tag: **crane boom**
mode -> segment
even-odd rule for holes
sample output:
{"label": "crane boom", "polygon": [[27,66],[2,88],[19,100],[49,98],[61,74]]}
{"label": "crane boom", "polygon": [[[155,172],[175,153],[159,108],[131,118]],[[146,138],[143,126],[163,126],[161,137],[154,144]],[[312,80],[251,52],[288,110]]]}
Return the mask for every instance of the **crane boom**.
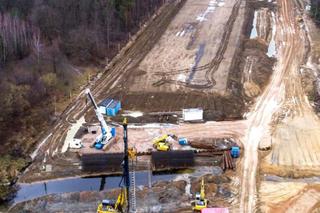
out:
{"label": "crane boom", "polygon": [[96,138],[96,143],[100,143],[105,144],[112,138],[111,129],[107,124],[103,116],[99,111],[98,107],[94,99],[94,98],[91,93],[90,89],[86,89],[85,93],[86,93],[90,100],[94,108],[95,112],[95,113],[100,123],[101,130],[102,134]]}

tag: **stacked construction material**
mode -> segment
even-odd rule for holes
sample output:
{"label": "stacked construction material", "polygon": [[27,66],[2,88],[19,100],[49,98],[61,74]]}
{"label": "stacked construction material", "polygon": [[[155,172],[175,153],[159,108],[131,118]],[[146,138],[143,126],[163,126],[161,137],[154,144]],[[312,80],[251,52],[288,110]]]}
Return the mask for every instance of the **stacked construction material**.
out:
{"label": "stacked construction material", "polygon": [[224,151],[222,159],[222,169],[225,171],[229,169],[234,169],[235,167],[234,163],[232,159],[230,151]]}
{"label": "stacked construction material", "polygon": [[121,165],[123,161],[123,153],[92,153],[88,154],[84,154],[81,156],[81,160],[82,170],[88,172],[118,172],[122,171],[122,167]]}
{"label": "stacked construction material", "polygon": [[157,151],[151,153],[152,163],[153,170],[157,171],[169,169],[176,169],[189,168],[194,166],[194,152],[191,150],[173,150],[171,151],[161,152]]}

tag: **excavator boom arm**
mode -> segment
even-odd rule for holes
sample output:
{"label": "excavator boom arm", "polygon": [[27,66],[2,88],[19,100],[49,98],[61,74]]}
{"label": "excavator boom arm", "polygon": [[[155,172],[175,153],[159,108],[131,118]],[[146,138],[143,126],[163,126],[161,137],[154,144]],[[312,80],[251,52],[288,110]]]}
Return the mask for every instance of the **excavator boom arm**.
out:
{"label": "excavator boom arm", "polygon": [[204,180],[202,177],[201,186],[200,197],[201,199],[205,199],[205,191]]}

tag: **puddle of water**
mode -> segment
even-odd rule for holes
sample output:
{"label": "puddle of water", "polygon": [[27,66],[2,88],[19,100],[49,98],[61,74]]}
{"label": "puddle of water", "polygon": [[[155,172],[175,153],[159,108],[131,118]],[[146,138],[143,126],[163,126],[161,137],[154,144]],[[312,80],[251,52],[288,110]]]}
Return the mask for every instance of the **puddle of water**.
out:
{"label": "puddle of water", "polygon": [[123,113],[122,116],[126,117],[130,116],[128,117],[134,117],[135,118],[143,116],[143,112],[137,111],[124,111],[124,115]]}
{"label": "puddle of water", "polygon": [[268,51],[267,53],[268,57],[275,57],[276,55],[276,45],[275,40],[276,28],[276,24],[275,15],[273,11],[272,14],[272,38],[270,42],[268,47]]}
{"label": "puddle of water", "polygon": [[254,13],[254,17],[253,21],[252,28],[250,36],[250,40],[251,39],[257,38],[258,34],[257,36],[257,17],[258,11],[255,11]]}
{"label": "puddle of water", "polygon": [[[29,184],[19,184],[19,189],[13,201],[14,204],[25,201],[52,194],[56,194],[72,192],[91,191],[100,191],[110,189],[118,188],[121,180],[121,176],[101,176],[103,177],[77,178],[53,180],[44,182],[40,182]],[[166,181],[173,180],[180,174],[156,174],[151,176],[151,182],[154,183],[158,181]],[[136,172],[136,186],[147,186],[149,181],[148,177],[149,173],[147,172]]]}

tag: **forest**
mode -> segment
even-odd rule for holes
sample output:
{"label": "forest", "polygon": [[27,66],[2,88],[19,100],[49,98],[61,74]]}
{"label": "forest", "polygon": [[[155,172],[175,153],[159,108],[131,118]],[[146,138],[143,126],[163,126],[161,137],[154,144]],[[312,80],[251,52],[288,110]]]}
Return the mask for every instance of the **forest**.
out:
{"label": "forest", "polygon": [[317,24],[320,25],[320,0],[311,0],[311,14]]}
{"label": "forest", "polygon": [[39,133],[48,129],[53,122],[59,119],[59,114],[69,102],[72,95],[78,91],[80,86],[84,84],[90,74],[95,74],[111,60],[128,40],[130,35],[134,34],[140,27],[165,1],[160,0],[16,0],[0,0],[0,98],[1,102],[0,113],[0,171],[0,201],[6,200],[11,189],[7,187],[21,169],[27,165],[27,156],[34,147]]}

